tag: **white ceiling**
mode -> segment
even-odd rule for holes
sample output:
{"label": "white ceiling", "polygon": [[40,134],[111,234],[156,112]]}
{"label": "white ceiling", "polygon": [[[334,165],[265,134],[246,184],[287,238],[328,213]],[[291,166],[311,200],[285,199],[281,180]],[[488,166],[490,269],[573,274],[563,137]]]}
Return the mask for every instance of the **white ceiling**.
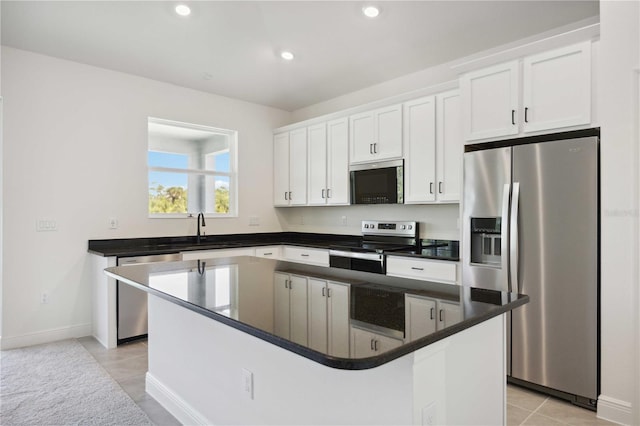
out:
{"label": "white ceiling", "polygon": [[[3,1],[1,3],[2,44],[175,84],[291,111],[407,74],[598,15],[599,1],[374,1],[382,10],[377,19],[366,18],[360,13],[365,1],[191,1],[192,14],[185,18],[174,14],[175,1]],[[291,50],[297,56],[293,62],[286,62],[278,56],[281,49]]]}

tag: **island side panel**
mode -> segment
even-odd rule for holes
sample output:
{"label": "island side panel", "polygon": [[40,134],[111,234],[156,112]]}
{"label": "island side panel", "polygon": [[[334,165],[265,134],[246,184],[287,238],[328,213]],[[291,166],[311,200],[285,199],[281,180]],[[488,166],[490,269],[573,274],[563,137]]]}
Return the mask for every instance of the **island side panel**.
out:
{"label": "island side panel", "polygon": [[107,349],[114,348],[117,346],[116,297],[116,280],[108,276],[104,273],[104,269],[108,267],[114,267],[117,263],[116,257],[105,257],[93,254],[89,254],[88,258],[91,265],[92,277],[92,332],[94,337]]}
{"label": "island side panel", "polygon": [[[329,368],[267,342],[154,296],[149,295],[149,371],[147,377],[147,391],[183,423],[216,424],[393,424],[411,424],[413,420],[413,355],[407,355],[374,369],[354,371]],[[243,368],[253,373],[253,399],[244,391]]]}

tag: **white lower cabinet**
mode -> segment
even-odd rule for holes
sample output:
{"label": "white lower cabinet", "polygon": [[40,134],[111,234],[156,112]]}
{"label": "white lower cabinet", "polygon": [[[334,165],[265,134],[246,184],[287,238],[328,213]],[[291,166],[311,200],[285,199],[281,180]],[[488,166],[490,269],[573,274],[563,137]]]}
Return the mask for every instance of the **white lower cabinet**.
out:
{"label": "white lower cabinet", "polygon": [[274,273],[274,334],[304,346],[308,346],[308,311],[307,307],[308,283],[306,277],[289,274],[279,273]]}
{"label": "white lower cabinet", "polygon": [[462,320],[462,311],[459,304],[454,302],[413,295],[405,295],[405,340],[408,342],[413,341],[454,324]]}
{"label": "white lower cabinet", "polygon": [[353,326],[351,328],[351,356],[355,358],[362,358],[377,355],[400,346],[404,343],[401,339],[397,339]]}
{"label": "white lower cabinet", "polygon": [[185,252],[181,252],[183,261],[192,260],[218,258],[226,257],[245,256],[255,256],[255,250],[252,246],[247,248],[227,249],[199,250]]}
{"label": "white lower cabinet", "polygon": [[328,250],[296,246],[287,246],[283,246],[282,259],[283,260],[314,265],[321,266],[329,266],[329,257]]}
{"label": "white lower cabinet", "polygon": [[309,327],[308,340],[310,348],[329,355],[339,357],[349,357],[349,289],[349,285],[341,283],[313,278],[308,278],[308,313]]}
{"label": "white lower cabinet", "polygon": [[396,256],[387,256],[387,275],[421,280],[454,284],[458,282],[458,266],[457,262],[406,257]]}

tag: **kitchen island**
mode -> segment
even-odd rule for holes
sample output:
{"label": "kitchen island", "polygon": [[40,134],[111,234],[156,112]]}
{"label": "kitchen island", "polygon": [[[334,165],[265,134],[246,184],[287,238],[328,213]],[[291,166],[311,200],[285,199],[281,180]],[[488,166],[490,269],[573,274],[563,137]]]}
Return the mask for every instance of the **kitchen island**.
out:
{"label": "kitchen island", "polygon": [[196,424],[505,424],[505,313],[529,301],[526,296],[343,270],[248,257],[135,265],[107,268],[106,274],[149,293],[149,366],[146,390],[183,423]]}

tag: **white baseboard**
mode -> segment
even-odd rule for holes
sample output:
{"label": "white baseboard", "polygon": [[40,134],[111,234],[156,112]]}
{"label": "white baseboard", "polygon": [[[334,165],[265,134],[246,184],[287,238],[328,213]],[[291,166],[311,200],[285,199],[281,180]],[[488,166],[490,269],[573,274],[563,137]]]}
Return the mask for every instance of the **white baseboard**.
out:
{"label": "white baseboard", "polygon": [[53,329],[17,336],[12,336],[8,337],[4,336],[0,338],[0,349],[5,350],[36,345],[46,343],[73,338],[83,337],[92,335],[92,326],[91,322],[86,324],[83,324]]}
{"label": "white baseboard", "polygon": [[167,387],[148,372],[146,374],[146,392],[175,417],[178,421],[184,425],[211,425],[213,424]]}
{"label": "white baseboard", "polygon": [[629,425],[633,424],[633,419],[632,404],[626,401],[621,400],[603,395],[600,395],[598,399],[597,408],[597,416],[598,418],[624,425]]}

